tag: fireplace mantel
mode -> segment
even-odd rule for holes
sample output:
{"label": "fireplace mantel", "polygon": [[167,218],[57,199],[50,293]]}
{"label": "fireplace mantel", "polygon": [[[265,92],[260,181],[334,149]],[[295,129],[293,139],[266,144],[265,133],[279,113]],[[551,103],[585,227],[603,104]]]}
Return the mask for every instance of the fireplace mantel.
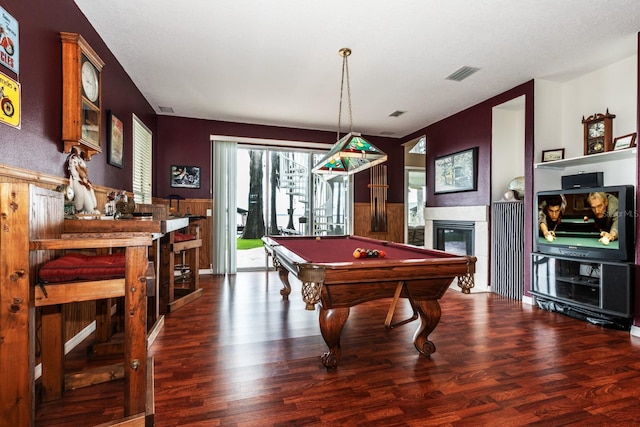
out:
{"label": "fireplace mantel", "polygon": [[[489,241],[489,206],[485,205],[475,206],[437,207],[424,207],[425,231],[424,235],[426,248],[434,248],[434,237],[433,222],[442,220],[451,221],[457,221],[474,222],[474,255],[477,259],[476,265],[475,284],[471,291],[472,293],[485,292],[489,291],[488,275],[489,255],[490,248]],[[450,288],[460,290],[456,284]]]}

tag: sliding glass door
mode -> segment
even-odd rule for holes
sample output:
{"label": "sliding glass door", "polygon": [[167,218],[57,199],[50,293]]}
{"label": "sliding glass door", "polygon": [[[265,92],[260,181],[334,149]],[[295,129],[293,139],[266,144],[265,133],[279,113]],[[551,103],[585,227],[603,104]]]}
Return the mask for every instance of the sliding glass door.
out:
{"label": "sliding glass door", "polygon": [[351,192],[348,177],[338,176],[318,176],[311,173],[313,162],[318,160],[322,154],[309,151],[278,148],[239,145],[237,152],[237,186],[236,190],[237,210],[237,225],[236,229],[238,240],[237,264],[238,270],[261,269],[266,268],[266,257],[259,240],[264,235],[325,235],[350,233],[350,220]]}

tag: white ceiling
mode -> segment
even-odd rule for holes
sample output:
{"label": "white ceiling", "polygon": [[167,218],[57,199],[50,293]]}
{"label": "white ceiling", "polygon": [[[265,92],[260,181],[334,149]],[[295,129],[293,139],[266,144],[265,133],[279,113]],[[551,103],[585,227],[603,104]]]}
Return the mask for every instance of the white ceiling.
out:
{"label": "white ceiling", "polygon": [[[337,131],[342,60],[337,51],[344,46],[353,50],[349,63],[354,130],[365,134],[403,137],[441,119],[534,78],[565,80],[636,54],[637,34],[640,29],[640,1],[636,0],[252,0],[74,0],[154,109],[161,115],[160,106],[173,108],[175,116],[248,123]],[[463,65],[482,69],[462,82],[449,81],[444,78]],[[348,106],[344,98],[341,130],[349,131]],[[399,117],[388,117],[395,110],[407,111]]]}

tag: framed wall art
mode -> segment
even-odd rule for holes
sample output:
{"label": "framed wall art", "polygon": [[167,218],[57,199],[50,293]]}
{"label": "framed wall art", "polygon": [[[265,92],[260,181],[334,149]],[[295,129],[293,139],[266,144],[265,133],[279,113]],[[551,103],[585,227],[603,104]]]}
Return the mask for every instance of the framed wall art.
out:
{"label": "framed wall art", "polygon": [[614,138],[614,145],[613,150],[619,150],[628,148],[635,147],[636,132],[629,134]]}
{"label": "framed wall art", "polygon": [[119,168],[123,168],[124,164],[123,160],[124,146],[124,134],[123,123],[116,115],[109,111],[108,156],[108,163]]}
{"label": "framed wall art", "polygon": [[200,188],[200,167],[196,166],[187,166],[171,165],[170,183],[171,187],[182,188],[193,188],[195,189]]}
{"label": "framed wall art", "polygon": [[436,158],[434,162],[435,180],[434,194],[461,192],[477,190],[477,157],[478,147],[474,147],[466,150]]}
{"label": "framed wall art", "polygon": [[560,160],[564,159],[565,148],[561,148],[559,149],[546,150],[542,151],[542,162],[548,162],[553,161]]}

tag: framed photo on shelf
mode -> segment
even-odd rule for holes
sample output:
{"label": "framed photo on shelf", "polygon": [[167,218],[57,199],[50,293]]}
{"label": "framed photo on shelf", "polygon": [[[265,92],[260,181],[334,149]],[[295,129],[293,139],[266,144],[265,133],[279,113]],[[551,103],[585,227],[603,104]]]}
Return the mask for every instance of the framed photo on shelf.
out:
{"label": "framed photo on shelf", "polygon": [[548,162],[553,161],[560,160],[564,159],[565,148],[561,148],[559,149],[546,150],[542,151],[542,162]]}
{"label": "framed photo on shelf", "polygon": [[200,167],[196,166],[189,166],[171,165],[170,183],[171,187],[180,188],[191,188],[195,189],[200,188]]}
{"label": "framed photo on shelf", "polygon": [[477,190],[477,157],[478,147],[473,148],[436,158],[434,162],[435,166],[435,188],[434,194],[452,193]]}
{"label": "framed photo on shelf", "polygon": [[116,115],[109,111],[108,156],[108,163],[119,168],[123,168],[124,137],[123,130],[123,123]]}
{"label": "framed photo on shelf", "polygon": [[633,133],[614,138],[614,151],[628,148],[635,147],[636,133]]}

